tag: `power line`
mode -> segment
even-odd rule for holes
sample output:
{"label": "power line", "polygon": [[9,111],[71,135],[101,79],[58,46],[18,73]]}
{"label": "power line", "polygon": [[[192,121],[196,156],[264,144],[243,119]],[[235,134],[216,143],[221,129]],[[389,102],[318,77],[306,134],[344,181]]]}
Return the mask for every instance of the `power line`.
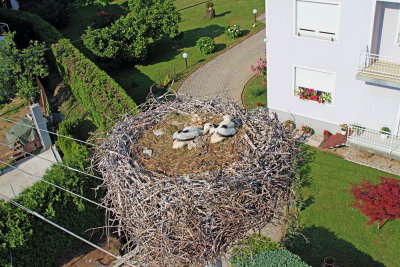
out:
{"label": "power line", "polygon": [[129,261],[120,256],[115,255],[112,253],[100,247],[93,243],[74,233],[65,228],[50,220],[46,218],[40,214],[27,208],[24,206],[16,202],[4,195],[0,193],[3,197],[7,199],[9,202],[25,211],[41,219],[59,229],[80,240],[97,249],[119,260],[123,260],[128,264],[131,266],[134,266],[128,262]]}
{"label": "power line", "polygon": [[[18,149],[20,150],[13,150],[15,151],[25,153],[32,156],[45,160],[54,164],[56,164],[73,171],[89,176],[96,179],[103,180],[103,179],[95,175],[93,175],[75,168],[70,167],[61,163],[50,160],[45,158],[38,155],[35,155],[29,152],[24,151],[23,149]],[[0,141],[0,145],[4,146],[8,148],[12,149],[14,148],[10,145],[5,144],[1,142]]]}
{"label": "power line", "polygon": [[89,202],[96,205],[100,207],[108,210],[109,209],[105,206],[98,203],[83,196],[73,192],[69,190],[57,185],[50,182],[46,180],[41,177],[35,175],[25,171],[17,167],[11,165],[4,161],[0,160],[0,164],[1,163],[8,166],[12,168],[20,171],[39,180],[44,182],[57,188],[61,190],[71,194]]}
{"label": "power line", "polygon": [[95,146],[96,145],[85,141],[84,141],[68,136],[63,135],[53,132],[43,129],[38,129],[34,126],[17,121],[6,118],[5,118],[2,116],[0,116],[0,119],[6,121],[21,125],[34,129],[36,129],[39,131],[47,132],[47,133],[56,135],[57,136],[58,136],[82,143],[93,146]]}
{"label": "power line", "polygon": [[[2,116],[0,116],[0,119],[6,121],[21,125],[34,129],[38,131],[41,131],[61,137],[65,138],[82,143],[88,145],[95,147],[98,145],[95,145],[95,144],[81,140],[68,136],[63,135],[53,132],[43,129],[38,129],[34,126],[19,122],[20,121],[17,121],[5,118]],[[122,157],[129,159],[133,159],[131,157],[121,154],[118,152],[112,150],[106,149],[103,150],[110,152],[109,153],[115,154]]]}

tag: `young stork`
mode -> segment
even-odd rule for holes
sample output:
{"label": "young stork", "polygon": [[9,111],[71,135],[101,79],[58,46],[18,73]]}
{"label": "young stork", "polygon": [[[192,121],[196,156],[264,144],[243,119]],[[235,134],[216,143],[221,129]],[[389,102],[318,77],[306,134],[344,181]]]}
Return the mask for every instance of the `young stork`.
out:
{"label": "young stork", "polygon": [[183,148],[187,145],[189,149],[196,147],[196,146],[193,141],[197,138],[202,135],[207,134],[212,127],[213,125],[209,123],[205,123],[202,128],[195,126],[187,126],[181,130],[178,131],[173,134],[173,149]]}
{"label": "young stork", "polygon": [[217,127],[211,128],[210,132],[211,136],[211,138],[210,142],[213,143],[217,143],[222,141],[230,137],[234,136],[237,132],[241,125],[241,124],[240,120],[236,119],[232,119],[229,115],[225,115],[224,117],[223,115],[223,121],[221,121]]}

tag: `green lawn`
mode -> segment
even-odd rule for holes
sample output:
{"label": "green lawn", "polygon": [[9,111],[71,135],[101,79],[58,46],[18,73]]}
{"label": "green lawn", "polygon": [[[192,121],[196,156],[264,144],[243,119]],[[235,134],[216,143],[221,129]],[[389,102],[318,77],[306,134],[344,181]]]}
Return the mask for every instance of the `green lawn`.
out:
{"label": "green lawn", "polygon": [[252,109],[256,107],[257,107],[256,103],[260,103],[264,106],[266,107],[267,105],[267,91],[266,93],[267,88],[266,85],[262,85],[263,82],[265,82],[265,77],[256,75],[247,83],[243,91],[243,95],[242,95],[244,106],[248,109]]}
{"label": "green lawn", "polygon": [[[163,39],[155,43],[150,51],[149,59],[146,62],[139,64],[128,63],[121,67],[114,68],[108,67],[104,67],[109,74],[126,89],[127,93],[138,103],[143,102],[148,92],[149,86],[155,82],[160,83],[168,73],[177,72],[181,79],[199,65],[240,40],[245,36],[264,27],[261,23],[257,23],[256,27],[252,27],[254,21],[254,17],[251,11],[255,8],[260,12],[264,10],[264,0],[256,0],[214,1],[214,7],[216,11],[216,17],[210,20],[205,17],[205,4],[200,1],[195,3],[191,0],[175,0],[174,3],[181,13],[182,17],[180,28],[184,33],[184,38],[179,41],[175,41],[168,39]],[[82,32],[95,18],[99,9],[98,7],[81,8],[71,13],[71,22],[69,26],[61,31],[65,36],[73,40],[79,39]],[[200,55],[195,46],[196,40],[204,36],[213,37],[217,45],[216,53],[209,55]],[[237,24],[243,29],[243,37],[236,39],[230,39],[224,34],[225,26]],[[114,13],[122,14],[127,11],[124,6],[125,1],[119,0],[112,3],[109,8]],[[182,56],[183,51],[189,53],[188,63],[189,67],[186,69]],[[82,48],[82,44],[78,42],[74,44]],[[82,49],[86,54],[85,49]]]}
{"label": "green lawn", "polygon": [[328,255],[334,257],[340,266],[399,266],[400,258],[400,220],[389,222],[378,231],[376,225],[366,225],[367,219],[359,210],[349,206],[352,200],[349,191],[350,187],[349,183],[359,182],[364,178],[377,181],[379,176],[394,177],[394,175],[346,161],[337,156],[327,153],[316,151],[315,160],[311,165],[312,184],[301,191],[304,198],[315,202],[300,213],[300,222],[304,229],[303,234],[311,241],[307,245],[302,237],[297,238],[293,252],[300,255],[305,261],[315,266],[320,266],[321,260]]}

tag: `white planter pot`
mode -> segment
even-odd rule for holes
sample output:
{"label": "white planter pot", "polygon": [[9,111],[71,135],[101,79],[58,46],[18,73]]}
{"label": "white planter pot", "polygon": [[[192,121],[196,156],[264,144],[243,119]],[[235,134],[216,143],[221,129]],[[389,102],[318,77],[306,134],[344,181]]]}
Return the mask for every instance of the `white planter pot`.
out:
{"label": "white planter pot", "polygon": [[343,131],[342,129],[341,133],[342,135],[346,135],[347,133],[347,131]]}
{"label": "white planter pot", "polygon": [[390,136],[387,134],[382,134],[380,135],[381,139],[386,139]]}

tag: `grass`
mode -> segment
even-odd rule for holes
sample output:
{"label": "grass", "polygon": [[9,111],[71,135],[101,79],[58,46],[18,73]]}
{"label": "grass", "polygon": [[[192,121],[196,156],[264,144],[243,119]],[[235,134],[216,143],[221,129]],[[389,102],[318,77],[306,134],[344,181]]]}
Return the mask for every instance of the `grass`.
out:
{"label": "grass", "polygon": [[[174,3],[182,16],[182,20],[180,24],[180,28],[184,33],[184,38],[179,41],[174,41],[168,38],[165,38],[154,43],[150,51],[148,60],[140,64],[127,63],[123,66],[115,68],[107,67],[106,70],[117,82],[121,84],[136,103],[140,103],[144,101],[150,86],[154,83],[160,83],[168,73],[178,73],[181,79],[192,71],[201,64],[228,48],[235,43],[243,39],[246,35],[259,30],[265,26],[259,23],[253,29],[254,17],[251,11],[255,8],[260,11],[264,10],[264,0],[247,0],[225,1],[216,2],[214,7],[216,11],[216,17],[210,20],[205,17],[205,12],[206,8],[204,3],[197,5],[201,1],[195,3],[191,0],[175,0]],[[87,7],[71,12],[71,23],[62,32],[66,37],[74,40],[79,39],[81,34],[88,24],[93,22],[97,14],[99,8],[95,7]],[[208,55],[203,55],[198,52],[195,46],[196,40],[204,36],[208,36],[213,38],[217,45],[215,53]],[[224,33],[226,25],[238,24],[243,30],[243,37],[236,39],[230,39]],[[113,1],[108,9],[117,14],[127,13],[125,0]],[[182,56],[183,51],[189,54],[188,63],[188,68],[185,68],[185,64]],[[78,43],[74,43],[85,53],[91,57],[85,49]]]}
{"label": "grass", "polygon": [[359,210],[351,207],[352,198],[349,192],[350,183],[358,183],[364,178],[377,182],[379,176],[391,177],[395,175],[346,161],[335,155],[316,150],[315,161],[311,165],[312,184],[302,189],[301,193],[303,197],[313,203],[300,213],[300,224],[304,229],[303,233],[311,243],[307,244],[300,235],[296,240],[293,252],[299,254],[305,261],[314,266],[320,266],[321,260],[327,256],[332,256],[340,266],[397,266],[400,261],[400,220],[392,221],[384,225],[379,231],[375,225],[366,225],[367,219]]}
{"label": "grass", "polygon": [[261,83],[265,82],[265,78],[266,77],[257,75],[252,78],[249,81],[244,88],[242,97],[244,105],[247,109],[252,109],[257,107],[256,103],[260,103],[264,106],[266,107],[267,105],[267,98],[266,85],[262,85]]}

